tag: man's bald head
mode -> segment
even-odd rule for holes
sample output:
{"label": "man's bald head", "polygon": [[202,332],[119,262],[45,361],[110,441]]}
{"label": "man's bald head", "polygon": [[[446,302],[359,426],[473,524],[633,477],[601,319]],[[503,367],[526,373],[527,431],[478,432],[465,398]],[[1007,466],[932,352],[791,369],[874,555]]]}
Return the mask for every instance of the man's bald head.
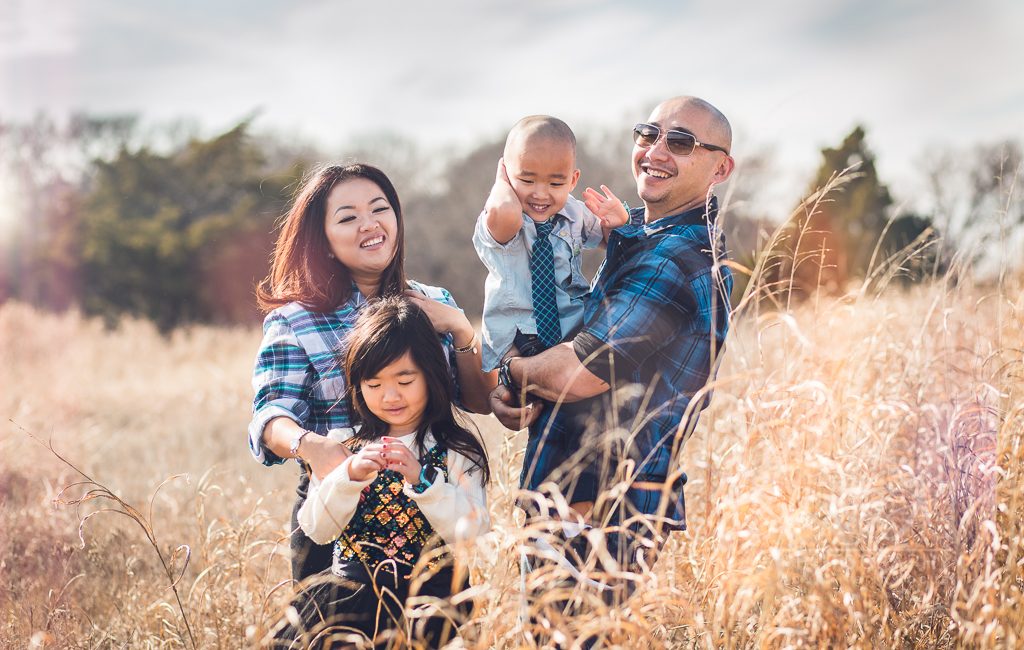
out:
{"label": "man's bald head", "polygon": [[696,111],[707,118],[704,122],[706,129],[706,133],[700,134],[707,142],[724,148],[731,151],[732,145],[732,130],[730,122],[722,112],[704,99],[692,96],[679,96],[663,101],[655,111],[660,111],[676,113]]}
{"label": "man's bald head", "polygon": [[511,159],[515,151],[535,142],[546,141],[558,144],[563,144],[571,148],[573,157],[575,160],[576,148],[576,138],[570,127],[563,121],[557,118],[545,115],[536,115],[523,118],[514,125],[507,136],[504,151],[505,159]]}
{"label": "man's bald head", "polygon": [[690,209],[704,202],[715,185],[726,182],[736,164],[730,154],[732,142],[732,129],[724,115],[706,100],[690,96],[681,96],[662,101],[650,114],[647,122],[663,131],[675,130],[692,134],[696,141],[705,145],[713,145],[725,151],[700,147],[687,154],[675,154],[670,151],[665,136],[648,145],[638,143],[634,146],[632,155],[633,173],[637,183],[637,191],[646,208],[645,219],[649,222]]}

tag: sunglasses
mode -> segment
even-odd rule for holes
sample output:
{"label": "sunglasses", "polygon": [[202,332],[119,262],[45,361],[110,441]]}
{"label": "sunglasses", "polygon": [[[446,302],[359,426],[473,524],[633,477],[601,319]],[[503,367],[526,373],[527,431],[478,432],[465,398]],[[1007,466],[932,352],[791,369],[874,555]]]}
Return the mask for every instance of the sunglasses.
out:
{"label": "sunglasses", "polygon": [[696,146],[712,151],[719,151],[729,155],[728,150],[722,147],[698,142],[694,135],[685,131],[673,129],[663,131],[660,127],[650,124],[640,123],[634,126],[633,133],[634,141],[639,147],[646,148],[653,147],[660,139],[664,132],[667,149],[673,154],[680,156],[691,156]]}

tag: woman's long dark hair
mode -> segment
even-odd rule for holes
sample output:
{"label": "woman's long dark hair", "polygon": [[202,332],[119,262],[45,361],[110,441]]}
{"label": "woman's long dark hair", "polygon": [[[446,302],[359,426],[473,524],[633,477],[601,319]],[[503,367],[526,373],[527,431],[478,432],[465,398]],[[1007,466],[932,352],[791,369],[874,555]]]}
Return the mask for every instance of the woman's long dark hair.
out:
{"label": "woman's long dark hair", "polygon": [[350,299],[352,283],[350,271],[338,260],[333,258],[325,232],[325,221],[328,195],[337,184],[356,178],[368,179],[379,187],[396,215],[397,226],[394,256],[380,278],[379,295],[397,295],[407,288],[404,266],[404,225],[401,206],[395,188],[385,173],[373,166],[358,163],[347,165],[330,165],[314,169],[305,180],[290,209],[280,222],[280,231],[272,257],[270,274],[256,287],[258,307],[267,311],[291,302],[299,302],[316,312],[332,312]]}
{"label": "woman's long dark hair", "polygon": [[345,361],[348,393],[361,427],[354,437],[358,440],[373,441],[388,433],[389,425],[371,412],[367,406],[361,388],[362,382],[377,375],[387,366],[408,352],[426,380],[428,398],[422,421],[416,432],[416,445],[423,451],[428,428],[438,443],[467,457],[482,470],[485,485],[489,480],[490,474],[486,451],[476,436],[457,422],[453,408],[453,392],[451,376],[441,343],[427,315],[409,299],[403,296],[391,296],[374,300],[364,307],[347,339],[348,350]]}

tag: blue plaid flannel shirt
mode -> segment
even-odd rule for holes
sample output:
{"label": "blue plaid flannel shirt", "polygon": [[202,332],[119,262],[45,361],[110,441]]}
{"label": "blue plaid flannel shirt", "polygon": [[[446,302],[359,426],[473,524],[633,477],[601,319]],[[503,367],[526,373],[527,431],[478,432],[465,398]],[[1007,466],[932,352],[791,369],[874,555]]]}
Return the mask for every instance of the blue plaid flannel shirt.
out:
{"label": "blue plaid flannel shirt", "polygon": [[[253,415],[248,428],[250,450],[257,461],[267,466],[285,462],[262,444],[262,433],[265,426],[272,418],[281,416],[290,418],[302,427],[324,436],[329,429],[353,426],[353,412],[346,394],[345,372],[342,363],[347,335],[354,325],[360,309],[367,301],[354,287],[352,297],[335,311],[328,313],[313,312],[297,303],[289,303],[270,312],[264,320],[264,336],[257,355],[252,380],[254,390]],[[437,301],[457,307],[448,290],[410,281],[410,287]],[[457,403],[459,399],[457,371],[450,334],[442,337],[449,362]]]}
{"label": "blue plaid flannel shirt", "polygon": [[[606,258],[598,272],[585,308],[584,326],[574,342],[577,354],[584,363],[591,354],[603,349],[605,363],[590,367],[613,388],[603,396],[605,423],[616,423],[632,433],[625,454],[636,463],[634,481],[663,483],[679,469],[680,459],[671,454],[678,430],[691,432],[701,410],[708,405],[710,394],[686,416],[692,398],[713,378],[728,330],[733,277],[729,268],[715,263],[725,258],[725,241],[716,228],[717,200],[713,196],[708,204],[645,225],[643,207],[630,211],[630,222],[610,234]],[[661,491],[631,488],[626,493],[627,509],[623,516],[656,514],[661,506]],[[665,513],[668,528],[685,528],[684,474],[672,484]],[[628,384],[639,388],[629,391],[618,391]]]}

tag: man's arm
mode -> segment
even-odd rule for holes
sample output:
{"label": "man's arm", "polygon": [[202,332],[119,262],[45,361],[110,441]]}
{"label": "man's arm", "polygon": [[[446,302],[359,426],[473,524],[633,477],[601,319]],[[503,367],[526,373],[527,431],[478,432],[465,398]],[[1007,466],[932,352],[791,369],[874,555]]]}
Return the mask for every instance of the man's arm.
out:
{"label": "man's arm", "polygon": [[[530,394],[552,401],[576,401],[600,394],[608,390],[609,385],[586,369],[578,357],[572,342],[565,342],[532,357],[513,357],[509,362],[509,371],[514,384],[526,387]],[[531,403],[520,406],[513,406],[513,393],[505,386],[500,383],[490,395],[490,405],[494,414],[503,425],[512,430],[519,430],[527,427],[539,416],[541,409],[535,409]]]}
{"label": "man's arm", "polygon": [[[703,333],[710,331],[705,325],[711,313],[709,308],[699,308],[691,282],[683,279],[694,275],[689,267],[682,268],[677,261],[661,255],[644,255],[625,260],[614,284],[607,287],[601,305],[571,342],[563,343],[534,357],[513,359],[509,366],[512,383],[521,386],[525,383],[531,393],[552,400],[577,401],[607,391],[613,374],[626,378],[668,342],[683,332]],[[528,407],[516,408],[510,406],[510,393],[500,384],[491,395],[491,406],[498,419],[509,428],[521,428],[537,417]],[[710,273],[704,273],[697,285],[708,288],[699,292],[711,296]]]}
{"label": "man's arm", "polygon": [[553,402],[559,400],[573,402],[595,396],[609,390],[609,385],[592,373],[581,363],[571,342],[565,342],[551,348],[534,357],[516,357],[511,360],[509,368],[512,378],[517,385],[525,387],[528,392],[541,398]]}

